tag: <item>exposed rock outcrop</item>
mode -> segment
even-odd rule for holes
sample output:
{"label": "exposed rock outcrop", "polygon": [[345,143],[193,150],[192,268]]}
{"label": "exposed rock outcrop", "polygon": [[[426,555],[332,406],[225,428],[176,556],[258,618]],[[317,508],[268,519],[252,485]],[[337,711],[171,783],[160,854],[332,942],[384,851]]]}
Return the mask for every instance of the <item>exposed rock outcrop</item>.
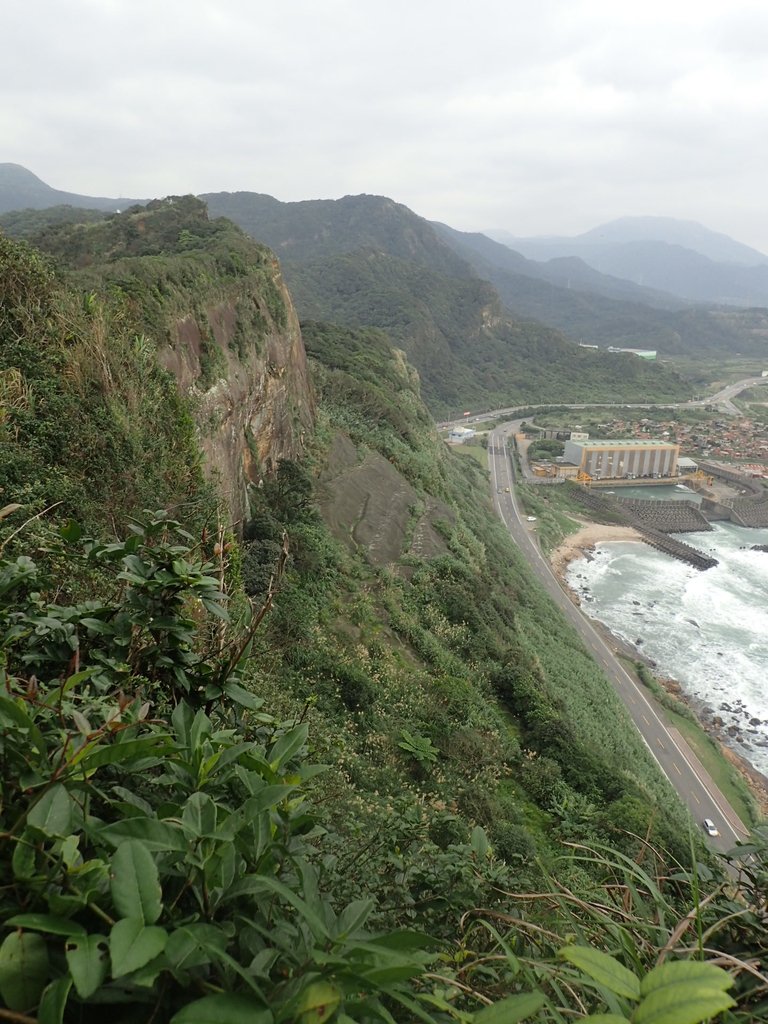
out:
{"label": "exposed rock outcrop", "polygon": [[[234,523],[248,517],[248,484],[258,485],[263,475],[272,472],[281,458],[297,458],[302,452],[305,432],[310,432],[314,418],[314,401],[308,377],[307,362],[298,320],[275,258],[270,271],[275,293],[279,295],[285,315],[278,318],[270,310],[256,283],[247,278],[227,296],[205,305],[203,315],[192,313],[174,320],[169,331],[169,343],[160,350],[161,363],[175,375],[182,390],[197,400],[197,418],[208,470],[216,477],[219,487],[229,504]],[[206,381],[205,360],[211,361],[210,344],[217,346],[213,361],[216,367],[213,382]],[[258,333],[253,324],[252,307],[258,308]]]}

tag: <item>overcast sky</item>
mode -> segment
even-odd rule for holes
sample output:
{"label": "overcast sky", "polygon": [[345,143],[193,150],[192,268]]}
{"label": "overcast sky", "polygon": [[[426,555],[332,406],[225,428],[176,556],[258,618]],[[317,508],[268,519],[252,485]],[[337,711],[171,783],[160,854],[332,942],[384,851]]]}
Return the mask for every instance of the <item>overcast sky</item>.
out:
{"label": "overcast sky", "polygon": [[369,193],[386,194],[420,214],[464,230],[503,228],[517,234],[577,233],[621,215],[665,215],[696,220],[768,252],[768,219],[764,214],[768,165],[768,2],[762,0],[548,0],[50,0],[3,0],[0,4],[0,162],[22,163],[53,187],[89,195],[147,198],[173,193],[245,190],[268,193],[284,201]]}

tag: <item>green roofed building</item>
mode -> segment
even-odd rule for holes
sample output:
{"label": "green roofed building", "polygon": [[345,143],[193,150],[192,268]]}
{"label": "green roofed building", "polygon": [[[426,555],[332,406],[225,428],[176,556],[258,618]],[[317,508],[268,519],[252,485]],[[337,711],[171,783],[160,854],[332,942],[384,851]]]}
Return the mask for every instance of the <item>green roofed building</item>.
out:
{"label": "green roofed building", "polygon": [[657,350],[653,350],[634,348],[628,348],[609,346],[606,351],[613,353],[627,353],[632,354],[644,360],[655,361],[657,358]]}
{"label": "green roofed building", "polygon": [[665,478],[677,476],[678,444],[653,440],[628,439],[624,440],[590,440],[566,441],[564,451],[564,462],[576,465],[579,471],[587,474],[594,479],[632,479]]}

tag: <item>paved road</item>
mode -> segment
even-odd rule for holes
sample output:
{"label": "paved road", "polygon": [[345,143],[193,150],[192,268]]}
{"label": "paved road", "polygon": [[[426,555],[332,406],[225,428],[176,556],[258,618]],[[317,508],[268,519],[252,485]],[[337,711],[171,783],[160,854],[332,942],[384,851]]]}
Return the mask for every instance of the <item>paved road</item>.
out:
{"label": "paved road", "polygon": [[[760,384],[768,384],[768,378],[757,377],[744,379],[726,386],[715,394],[704,398],[686,402],[646,403],[642,404],[621,402],[607,403],[587,403],[575,404],[560,402],[535,405],[526,405],[525,409],[549,408],[553,404],[573,409],[622,407],[643,409],[650,408],[695,408],[710,405],[719,405],[730,413],[738,415],[741,411],[730,401],[740,392],[752,386]],[[450,427],[485,422],[504,416],[512,416],[522,408],[520,405],[511,407],[489,411],[472,416],[465,416],[458,419],[437,424],[439,429],[446,429]]]}
{"label": "paved road", "polygon": [[489,462],[494,504],[497,512],[546,591],[580,635],[587,649],[612,683],[655,759],[692,814],[694,821],[700,824],[704,818],[712,818],[721,832],[719,837],[709,839],[713,846],[722,852],[732,849],[736,840],[746,838],[748,831],[700,764],[684,739],[665,724],[639,684],[627,673],[613,650],[573,601],[552,572],[549,563],[540,552],[535,533],[537,524],[528,522],[521,512],[514,490],[515,480],[511,448],[511,437],[519,425],[518,420],[494,429],[489,436]]}

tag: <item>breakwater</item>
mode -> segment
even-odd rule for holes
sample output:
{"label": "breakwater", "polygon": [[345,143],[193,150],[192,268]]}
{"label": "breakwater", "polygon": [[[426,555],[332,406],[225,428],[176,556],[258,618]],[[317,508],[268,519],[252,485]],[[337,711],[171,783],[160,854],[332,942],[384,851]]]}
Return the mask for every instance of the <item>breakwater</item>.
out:
{"label": "breakwater", "polygon": [[738,472],[717,464],[701,463],[700,468],[709,475],[736,485],[744,492],[740,496],[717,501],[709,497],[705,497],[700,508],[711,519],[729,520],[740,526],[752,528],[768,528],[768,494],[762,482]]}
{"label": "breakwater", "polygon": [[702,571],[717,566],[718,560],[669,535],[677,532],[712,530],[711,524],[703,518],[693,502],[669,501],[657,502],[652,500],[632,499],[621,499],[572,484],[575,499],[598,521],[620,523],[634,527],[646,544],[674,558],[687,563]]}
{"label": "breakwater", "polygon": [[708,531],[713,528],[701,512],[697,503],[690,501],[648,500],[633,498],[625,498],[618,496],[617,501],[633,516],[643,524],[662,533],[678,533]]}

